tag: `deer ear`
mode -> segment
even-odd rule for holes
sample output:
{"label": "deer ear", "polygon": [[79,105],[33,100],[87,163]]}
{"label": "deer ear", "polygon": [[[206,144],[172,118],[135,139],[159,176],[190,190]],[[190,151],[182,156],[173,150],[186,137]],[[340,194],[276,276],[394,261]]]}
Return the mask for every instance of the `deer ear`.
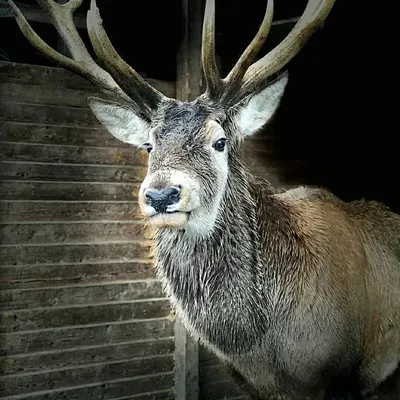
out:
{"label": "deer ear", "polygon": [[149,138],[150,124],[145,119],[141,117],[130,108],[124,105],[120,105],[114,102],[95,97],[88,98],[88,103],[92,111],[100,122],[113,136],[120,140],[137,146],[142,148],[144,143],[148,142]]}
{"label": "deer ear", "polygon": [[236,112],[236,121],[240,130],[242,137],[250,136],[260,130],[271,119],[278,108],[288,82],[288,72],[284,72],[282,75],[261,91],[254,95],[250,95],[241,102],[235,106]]}

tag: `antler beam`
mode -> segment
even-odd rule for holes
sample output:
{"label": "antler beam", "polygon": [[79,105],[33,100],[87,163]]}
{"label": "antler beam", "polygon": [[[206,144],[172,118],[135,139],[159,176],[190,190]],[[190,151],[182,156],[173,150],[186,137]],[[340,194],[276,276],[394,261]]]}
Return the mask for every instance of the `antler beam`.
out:
{"label": "antler beam", "polygon": [[271,29],[274,11],[274,5],[273,0],[268,0],[265,14],[261,25],[256,35],[237,62],[225,80],[228,87],[228,91],[235,91],[240,85],[242,79],[247,70],[254,61],[265,42]]}
{"label": "antler beam", "polygon": [[[56,18],[60,18],[64,21],[64,25],[58,23],[58,30],[64,41],[67,40],[66,45],[75,59],[72,59],[63,55],[52,48],[37,35],[13,1],[9,0],[9,3],[15,15],[18,24],[23,34],[32,45],[45,56],[52,61],[88,79],[106,91],[128,100],[128,97],[117,84],[109,74],[98,66],[90,56],[73,23],[72,18],[72,8],[68,7],[68,3],[64,5],[53,3],[48,10],[52,21]],[[65,35],[68,31],[72,33],[71,39],[65,39]],[[40,1],[42,7],[46,7],[49,1]]]}
{"label": "antler beam", "polygon": [[156,108],[164,96],[150,85],[131,67],[121,58],[113,46],[106,33],[103,27],[98,7],[96,5],[96,1],[92,0],[90,9],[87,15],[87,24],[89,36],[94,50],[100,61],[112,75],[119,85],[123,87],[130,98],[135,100],[135,102],[147,108],[145,112],[148,116]]}
{"label": "antler beam", "polygon": [[223,82],[220,76],[216,62],[215,47],[215,0],[209,1],[207,0],[205,8],[205,14],[203,23],[202,40],[202,45],[201,54],[204,74],[207,86],[207,92],[210,97],[217,97],[220,93],[223,87]]}
{"label": "antler beam", "polygon": [[256,62],[252,64],[263,45],[269,33],[272,24],[274,8],[273,0],[268,1],[263,21],[254,39],[246,49],[226,78],[221,80],[215,61],[215,0],[207,0],[203,31],[202,54],[203,67],[207,85],[207,96],[219,100],[226,105],[233,104],[263,85],[269,77],[281,71],[300,51],[313,33],[322,25],[333,6],[335,0],[309,0],[306,8],[302,16],[288,35],[279,45],[266,55]]}
{"label": "antler beam", "polygon": [[241,89],[242,95],[245,95],[253,90],[271,76],[278,72],[292,60],[297,55],[314,32],[322,25],[329,14],[334,4],[335,0],[310,0],[307,5],[306,10],[286,38],[276,47],[270,52],[250,67],[245,74],[243,80]]}
{"label": "antler beam", "polygon": [[150,118],[159,103],[165,96],[151,86],[118,55],[104,30],[98,9],[95,0],[92,0],[90,9],[87,16],[88,31],[92,45],[100,61],[105,66],[106,70],[102,69],[91,57],[74,24],[73,14],[77,8],[81,6],[83,0],[72,0],[64,4],[59,4],[51,0],[37,0],[41,7],[47,11],[55,27],[72,55],[72,59],[61,54],[45,43],[34,31],[13,1],[8,1],[16,17],[16,21],[24,35],[34,47],[52,61],[88,79],[105,91],[118,97],[132,104],[136,110]]}

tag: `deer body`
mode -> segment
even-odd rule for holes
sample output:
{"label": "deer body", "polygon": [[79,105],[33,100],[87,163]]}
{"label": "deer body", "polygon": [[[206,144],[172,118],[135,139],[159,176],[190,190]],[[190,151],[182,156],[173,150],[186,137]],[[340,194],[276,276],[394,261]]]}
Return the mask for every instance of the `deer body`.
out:
{"label": "deer body", "polygon": [[100,122],[117,138],[149,152],[148,170],[139,192],[139,202],[143,216],[155,228],[154,257],[158,273],[177,315],[192,334],[200,339],[223,360],[246,392],[255,400],[319,400],[342,393],[353,392],[358,396],[370,393],[397,369],[400,357],[400,217],[379,204],[363,202],[344,203],[324,190],[299,188],[277,195],[267,181],[251,176],[238,154],[241,142],[267,124],[277,110],[288,81],[288,74],[282,69],[301,49],[309,38],[323,24],[335,0],[309,0],[304,13],[288,36],[271,52],[254,62],[269,32],[273,15],[273,1],[269,0],[264,18],[257,34],[226,78],[221,79],[216,64],[214,38],[214,0],[207,0],[203,30],[202,59],[207,91],[192,103],[167,98],[149,85],[119,56],[105,33],[96,3],[92,0],[87,20],[89,36],[95,52],[105,69],[100,68],[90,56],[73,25],[72,14],[83,0],[74,0],[62,5],[49,0],[37,0],[45,7],[71,52],[73,60],[54,51],[36,35],[14,3],[9,0],[21,29],[28,40],[50,59],[87,78],[115,97],[116,102],[95,98],[89,98],[89,105]]}
{"label": "deer body", "polygon": [[345,392],[358,384],[360,389],[372,389],[394,372],[400,358],[400,298],[397,294],[400,286],[400,218],[378,204],[361,202],[344,203],[323,190],[302,188],[291,190],[283,194],[275,194],[267,182],[253,178],[236,159],[230,169],[229,185],[222,203],[219,223],[209,238],[200,241],[186,231],[160,230],[156,236],[155,255],[158,274],[176,310],[177,317],[182,319],[190,332],[201,340],[241,376],[246,386],[252,386],[256,399],[322,399],[328,390],[336,390],[339,384]]}

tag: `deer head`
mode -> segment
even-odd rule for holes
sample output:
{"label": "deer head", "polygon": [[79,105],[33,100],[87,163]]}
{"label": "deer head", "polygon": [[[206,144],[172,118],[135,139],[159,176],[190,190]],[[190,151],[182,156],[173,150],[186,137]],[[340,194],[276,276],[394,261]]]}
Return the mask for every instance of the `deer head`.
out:
{"label": "deer head", "polygon": [[9,0],[19,25],[26,38],[40,51],[51,60],[85,77],[116,98],[116,102],[93,97],[88,100],[91,109],[98,119],[117,139],[134,145],[149,152],[148,171],[140,189],[139,200],[142,212],[151,224],[159,228],[184,228],[203,235],[212,231],[230,175],[238,165],[238,147],[244,138],[255,133],[271,119],[278,107],[288,81],[288,73],[281,70],[301,49],[316,29],[321,26],[334,4],[334,0],[310,0],[304,13],[287,37],[275,49],[254,63],[256,57],[268,35],[273,20],[273,0],[269,0],[264,18],[257,34],[226,78],[221,79],[215,60],[215,0],[207,0],[203,27],[202,46],[202,61],[207,90],[193,102],[182,102],[166,97],[148,84],[116,52],[105,32],[95,0],[92,0],[87,16],[88,33],[93,47],[103,69],[91,58],[74,26],[72,15],[83,0],[71,0],[66,4],[58,4],[51,0],[38,0],[41,6],[46,8],[56,28],[70,50],[73,59],[66,57],[52,49],[36,35],[14,3]]}

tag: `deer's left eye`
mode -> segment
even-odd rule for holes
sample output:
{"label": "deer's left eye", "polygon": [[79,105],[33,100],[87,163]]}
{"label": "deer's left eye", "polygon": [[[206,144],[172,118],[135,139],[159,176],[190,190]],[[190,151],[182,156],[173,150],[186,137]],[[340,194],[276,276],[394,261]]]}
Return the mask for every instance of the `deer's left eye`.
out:
{"label": "deer's left eye", "polygon": [[144,146],[147,152],[150,153],[152,151],[153,147],[150,143],[145,143]]}
{"label": "deer's left eye", "polygon": [[227,138],[223,138],[218,140],[213,144],[213,148],[217,151],[222,152],[224,150]]}

